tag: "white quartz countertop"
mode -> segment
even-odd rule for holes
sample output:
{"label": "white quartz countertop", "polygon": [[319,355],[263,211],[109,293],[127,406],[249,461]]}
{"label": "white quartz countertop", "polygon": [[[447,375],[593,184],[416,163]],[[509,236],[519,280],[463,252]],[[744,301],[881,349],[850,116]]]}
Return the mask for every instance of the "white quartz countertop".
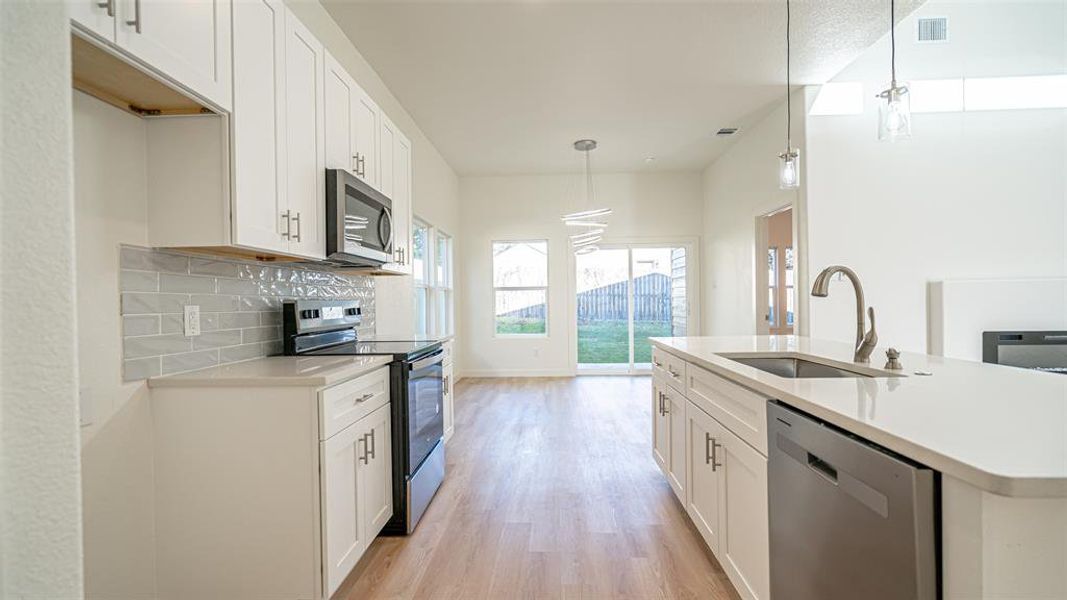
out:
{"label": "white quartz countertop", "polygon": [[333,356],[311,357],[273,356],[172,375],[149,378],[149,387],[259,386],[296,386],[317,387],[330,386],[364,374],[388,364],[392,360],[390,356]]}
{"label": "white quartz countertop", "polygon": [[[905,377],[794,379],[780,377],[725,358],[720,354],[794,354],[819,356],[847,368],[853,367],[851,344],[790,336],[742,336],[734,337],[651,338],[654,345],[768,397],[774,398],[937,470],[988,491],[1006,496],[1067,497],[1067,376],[913,353],[901,354]],[[885,362],[884,347],[877,349],[868,368],[881,369]],[[930,372],[930,376],[915,375],[916,370]]]}

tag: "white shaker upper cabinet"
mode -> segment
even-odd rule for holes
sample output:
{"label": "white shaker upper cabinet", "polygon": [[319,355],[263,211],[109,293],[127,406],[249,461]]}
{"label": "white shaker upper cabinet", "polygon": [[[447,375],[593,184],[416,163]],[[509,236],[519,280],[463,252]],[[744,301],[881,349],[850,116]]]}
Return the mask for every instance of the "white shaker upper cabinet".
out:
{"label": "white shaker upper cabinet", "polygon": [[379,122],[382,113],[376,103],[357,85],[352,117],[354,149],[359,161],[360,166],[358,176],[365,182],[375,188],[381,190],[380,181]]}
{"label": "white shaker upper cabinet", "polygon": [[286,20],[285,71],[285,103],[286,155],[287,159],[286,182],[288,205],[288,227],[282,234],[288,239],[290,253],[313,258],[325,258],[325,185],[323,97],[324,47],[288,10]]}
{"label": "white shaker upper cabinet", "polygon": [[412,150],[411,143],[385,114],[381,113],[380,117],[381,125],[379,138],[380,150],[380,191],[392,200],[392,209],[394,262],[386,264],[381,268],[392,272],[406,274],[412,273],[411,240],[412,216]]}
{"label": "white shaker upper cabinet", "polygon": [[285,71],[286,17],[282,0],[243,0],[233,5],[233,46],[234,68],[237,75],[234,82],[234,111],[231,120],[233,130],[234,240],[239,246],[288,252],[290,242],[282,235],[288,228],[285,168],[287,163],[285,151],[285,88],[283,84]]}
{"label": "white shaker upper cabinet", "polygon": [[360,92],[355,82],[333,56],[326,52],[325,57],[324,91],[325,139],[325,165],[327,169],[343,169],[359,178],[362,164],[356,146],[356,130],[354,122],[356,102]]}
{"label": "white shaker upper cabinet", "polygon": [[231,109],[231,0],[226,0],[112,0],[115,6],[116,26],[115,43],[169,78],[226,110]]}
{"label": "white shaker upper cabinet", "polygon": [[93,34],[107,41],[114,42],[116,33],[116,20],[115,16],[117,0],[70,0],[67,2],[71,19]]}

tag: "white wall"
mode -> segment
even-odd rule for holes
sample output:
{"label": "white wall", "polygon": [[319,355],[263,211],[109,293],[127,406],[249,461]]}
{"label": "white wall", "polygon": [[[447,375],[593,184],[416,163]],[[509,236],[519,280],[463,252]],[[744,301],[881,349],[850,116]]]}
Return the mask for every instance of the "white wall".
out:
{"label": "white wall", "polygon": [[[703,233],[705,241],[703,311],[703,334],[708,335],[748,335],[757,333],[755,285],[756,252],[756,217],[791,204],[795,204],[798,290],[806,286],[804,251],[806,241],[803,223],[808,154],[804,121],[806,90],[798,90],[793,92],[793,146],[800,149],[801,189],[794,191],[784,191],[778,188],[778,154],[784,151],[786,143],[786,109],[784,101],[759,122],[742,130],[733,145],[703,172]],[[798,294],[797,322],[800,334],[806,331],[806,295]]]}
{"label": "white wall", "polygon": [[[415,214],[453,236],[460,237],[459,202],[459,182],[455,173],[370,65],[317,0],[285,0],[287,4],[299,18],[358,82],[380,107],[409,138],[413,146],[413,166],[414,170],[413,203]],[[378,335],[409,336],[415,332],[413,281],[411,277],[382,277],[376,282],[377,312]],[[460,271],[463,266],[457,263],[456,270]],[[455,318],[457,325],[461,317],[457,314]]]}
{"label": "white wall", "polygon": [[[881,343],[919,352],[927,349],[927,281],[946,279],[1054,277],[1064,275],[1067,268],[1065,224],[1067,201],[1067,109],[915,114],[912,139],[895,144],[877,143],[875,93],[887,83],[888,40],[882,40],[834,79],[864,84],[865,110],[861,115],[809,117],[808,125],[809,264],[813,272],[835,262],[853,266],[864,281],[868,303],[876,308]],[[922,79],[1067,73],[1067,4],[1060,2],[1026,4],[1013,2],[977,3],[929,2],[898,25],[898,71],[903,79]],[[811,301],[811,334],[816,337],[851,340],[854,334],[852,294],[845,283],[834,284],[830,298]],[[950,43],[941,45],[922,45],[912,42],[916,16],[949,16]]]}
{"label": "white wall", "polygon": [[147,244],[146,161],[146,121],[76,91],[73,104],[77,259],[77,309],[79,324],[80,388],[92,405],[92,423],[82,428],[83,501],[85,524],[85,590],[88,598],[143,598],[155,595],[155,560],[152,425],[147,387],[144,382],[122,383],[121,320],[119,302],[119,244]]}
{"label": "white wall", "polygon": [[[570,351],[575,342],[568,311],[574,293],[569,284],[573,279],[573,266],[566,228],[560,221],[560,215],[579,209],[576,204],[582,196],[581,174],[513,176],[465,177],[460,180],[461,217],[464,224],[458,257],[464,269],[457,280],[463,295],[460,301],[462,324],[457,341],[464,376],[522,375],[539,376],[573,374]],[[701,234],[701,185],[699,173],[639,173],[630,174],[599,174],[595,176],[597,204],[613,208],[605,243],[635,238],[670,239],[695,238]],[[491,241],[511,239],[549,239],[549,333],[543,338],[495,338],[491,266]]]}
{"label": "white wall", "polygon": [[72,187],[69,22],[64,3],[0,2],[0,202],[0,395],[0,598],[79,598],[82,593],[81,513],[77,389],[76,319],[72,313],[74,302],[74,212]]}

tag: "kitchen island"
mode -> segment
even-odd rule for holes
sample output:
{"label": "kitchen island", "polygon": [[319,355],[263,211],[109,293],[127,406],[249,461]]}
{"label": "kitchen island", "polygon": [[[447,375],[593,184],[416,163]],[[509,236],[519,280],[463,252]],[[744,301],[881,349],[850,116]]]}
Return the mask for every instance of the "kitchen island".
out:
{"label": "kitchen island", "polygon": [[[724,566],[744,597],[768,598],[766,536],[766,480],[768,452],[766,402],[772,399],[940,473],[940,562],[944,598],[1067,598],[1067,377],[913,353],[902,353],[902,371],[884,371],[884,351],[877,351],[870,365],[853,364],[851,344],[790,336],[651,338],[654,345],[654,454],[683,505]],[[687,410],[723,433],[722,455],[743,465],[751,480],[734,482],[745,493],[743,515],[713,519],[693,498],[703,493],[700,471],[693,468],[705,450],[693,447],[692,432],[700,424],[684,416]],[[849,371],[858,376],[790,378],[752,366],[767,358],[802,358],[816,363],[816,367]],[[713,447],[707,455],[720,458]],[[715,486],[730,485],[728,478]]]}

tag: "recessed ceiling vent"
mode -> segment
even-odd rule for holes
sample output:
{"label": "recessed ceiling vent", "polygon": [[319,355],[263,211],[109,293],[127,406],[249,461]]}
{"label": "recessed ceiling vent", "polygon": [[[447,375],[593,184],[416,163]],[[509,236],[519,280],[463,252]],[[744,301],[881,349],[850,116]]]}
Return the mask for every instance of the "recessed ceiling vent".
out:
{"label": "recessed ceiling vent", "polygon": [[722,128],[717,131],[715,135],[721,137],[726,137],[734,134],[739,130],[736,128]]}
{"label": "recessed ceiling vent", "polygon": [[948,41],[948,28],[947,17],[917,18],[917,42],[922,43],[942,43]]}

